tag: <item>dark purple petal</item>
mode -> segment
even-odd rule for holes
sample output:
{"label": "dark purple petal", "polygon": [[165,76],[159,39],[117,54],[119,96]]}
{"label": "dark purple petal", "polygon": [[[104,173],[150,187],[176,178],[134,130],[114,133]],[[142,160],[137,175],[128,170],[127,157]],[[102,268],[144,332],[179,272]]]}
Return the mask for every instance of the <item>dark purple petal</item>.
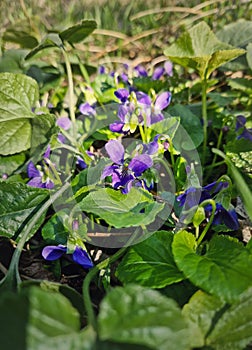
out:
{"label": "dark purple petal", "polygon": [[164,64],[164,68],[166,73],[168,76],[172,76],[173,74],[173,65],[171,61],[166,61]]}
{"label": "dark purple petal", "polygon": [[65,137],[62,133],[58,133],[57,139],[59,142],[64,144],[66,142],[66,138]]}
{"label": "dark purple petal", "polygon": [[139,77],[146,77],[148,76],[147,72],[143,66],[141,65],[139,65],[134,68],[134,69],[138,74]]}
{"label": "dark purple petal", "polygon": [[105,68],[102,64],[100,67],[99,65],[98,72],[100,74],[105,74]]}
{"label": "dark purple petal", "polygon": [[140,176],[142,173],[153,165],[153,163],[152,159],[149,155],[145,154],[140,154],[142,155],[138,155],[132,159],[128,167],[134,172],[136,176]]}
{"label": "dark purple petal", "polygon": [[154,71],[152,77],[153,80],[157,80],[161,78],[165,71],[166,70],[162,67],[157,67]]}
{"label": "dark purple petal", "polygon": [[169,92],[164,92],[157,96],[155,103],[155,108],[156,108],[161,111],[167,107],[170,104],[171,100],[171,93]]}
{"label": "dark purple petal", "polygon": [[118,121],[114,121],[116,122],[110,124],[109,127],[109,128],[112,132],[116,132],[121,133],[124,126],[124,123]]}
{"label": "dark purple petal", "polygon": [[225,215],[223,217],[223,221],[227,227],[228,227],[233,230],[238,230],[239,228],[239,223],[236,211],[233,208],[232,210],[226,211]]}
{"label": "dark purple petal", "polygon": [[93,107],[92,108],[90,104],[86,102],[86,103],[81,104],[79,107],[80,112],[84,115],[95,115],[96,113],[94,108]]}
{"label": "dark purple petal", "polygon": [[119,169],[118,165],[109,165],[105,167],[102,173],[101,178],[102,179],[107,178],[105,177],[110,176],[118,169]]}
{"label": "dark purple petal", "polygon": [[115,163],[120,165],[124,163],[124,148],[122,144],[117,140],[110,140],[105,146],[105,148],[111,160]]}
{"label": "dark purple petal", "polygon": [[49,179],[48,178],[44,184],[43,182],[44,187],[48,189],[50,189],[54,188],[54,183]]}
{"label": "dark purple petal", "polygon": [[242,115],[238,115],[240,116],[237,116],[236,125],[236,129],[234,130],[238,131],[240,128],[245,126],[246,122],[246,117]]}
{"label": "dark purple petal", "polygon": [[46,150],[43,156],[45,158],[49,159],[50,155],[51,149],[50,145],[48,145]]}
{"label": "dark purple petal", "polygon": [[123,81],[127,83],[128,83],[128,75],[126,73],[122,73],[120,76],[122,80]]}
{"label": "dark purple petal", "polygon": [[116,90],[114,93],[117,98],[123,103],[125,103],[127,100],[129,96],[129,91],[126,89],[121,88],[121,89]]}
{"label": "dark purple petal", "polygon": [[32,161],[30,161],[27,166],[27,173],[29,178],[40,177],[41,177],[39,170],[37,169]]}
{"label": "dark purple petal", "polygon": [[242,138],[246,139],[250,141],[252,141],[252,130],[250,131],[249,129],[245,128],[244,129],[241,134],[237,136],[237,139],[241,139]]}
{"label": "dark purple petal", "polygon": [[88,269],[92,268],[94,266],[90,258],[85,250],[80,247],[76,246],[76,247],[73,253],[72,258],[73,256],[73,261],[82,266],[83,268]]}
{"label": "dark purple petal", "polygon": [[153,141],[149,143],[144,145],[143,148],[143,153],[145,153],[151,155],[157,152],[159,147],[157,140],[158,140],[159,135],[157,135],[156,137],[155,135],[154,141]]}
{"label": "dark purple petal", "polygon": [[60,117],[59,119],[58,117],[56,124],[60,127],[65,130],[68,130],[71,126],[71,120],[67,117]]}
{"label": "dark purple petal", "polygon": [[57,245],[59,246],[48,246],[44,247],[42,251],[42,255],[44,259],[52,261],[52,260],[56,260],[62,256],[63,254],[67,252],[67,247],[62,245]]}
{"label": "dark purple petal", "polygon": [[79,156],[77,156],[77,159],[76,164],[82,169],[88,168],[87,167],[87,165],[85,161]]}
{"label": "dark purple petal", "polygon": [[143,92],[139,91],[136,92],[137,101],[142,104],[144,105],[151,106],[151,100],[150,96]]}
{"label": "dark purple petal", "polygon": [[[164,118],[163,114],[159,113],[158,114],[152,113],[150,117],[150,125],[154,124],[163,120]],[[148,123],[147,126],[149,126]]]}
{"label": "dark purple petal", "polygon": [[219,182],[214,181],[214,182],[207,185],[203,187],[203,191],[208,191],[208,192],[213,190],[214,188],[213,194],[220,192],[221,190],[227,188],[229,184],[228,183],[228,182],[221,181]]}
{"label": "dark purple petal", "polygon": [[42,182],[42,178],[40,175],[39,177],[35,177],[31,179],[31,180],[27,182],[27,186],[28,185],[32,187],[43,188],[45,188],[45,184]]}

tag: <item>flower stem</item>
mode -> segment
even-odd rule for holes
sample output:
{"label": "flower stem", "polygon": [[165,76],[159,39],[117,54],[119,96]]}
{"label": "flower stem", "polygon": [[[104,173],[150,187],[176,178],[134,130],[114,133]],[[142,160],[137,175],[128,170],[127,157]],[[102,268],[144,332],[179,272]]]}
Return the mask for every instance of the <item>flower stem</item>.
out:
{"label": "flower stem", "polygon": [[200,207],[203,207],[209,204],[212,206],[212,212],[209,220],[207,224],[201,234],[197,241],[197,246],[199,246],[204,238],[211,225],[213,221],[216,209],[216,204],[214,200],[213,199],[209,199],[204,201],[200,204]]}
{"label": "flower stem", "polygon": [[31,220],[24,228],[20,235],[20,239],[15,250],[7,273],[3,280],[1,280],[0,285],[0,289],[5,289],[15,291],[17,290],[18,286],[21,282],[21,280],[18,269],[19,260],[21,255],[22,250],[29,236],[32,229],[37,223],[46,210],[50,207],[54,201],[60,197],[69,187],[70,183],[66,182],[63,186],[46,201],[34,215]]}
{"label": "flower stem", "polygon": [[203,127],[203,133],[204,137],[203,144],[203,154],[202,163],[204,164],[205,162],[207,150],[207,138],[208,140],[207,131],[208,124],[207,111],[207,81],[205,77],[202,81],[202,109]]}
{"label": "flower stem", "polygon": [[73,130],[73,139],[76,140],[77,138],[76,122],[75,113],[74,93],[73,75],[72,74],[71,64],[67,53],[63,47],[62,50],[66,66],[67,75],[68,79],[69,99],[69,108],[70,118],[72,122]]}

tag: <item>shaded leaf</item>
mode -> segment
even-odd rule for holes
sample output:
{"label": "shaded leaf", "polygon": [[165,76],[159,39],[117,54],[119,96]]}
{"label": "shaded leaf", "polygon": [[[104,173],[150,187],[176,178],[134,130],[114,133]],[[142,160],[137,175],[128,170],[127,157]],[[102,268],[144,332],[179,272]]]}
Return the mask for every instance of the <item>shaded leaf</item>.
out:
{"label": "shaded leaf", "polygon": [[217,296],[222,300],[232,302],[237,299],[240,294],[252,284],[252,269],[251,271],[252,256],[242,243],[231,237],[222,235],[213,237],[209,243],[206,253],[202,256],[196,253],[196,241],[194,236],[186,231],[181,231],[174,236],[172,246],[175,262],[179,268],[189,280],[197,286],[210,293]]}
{"label": "shaded leaf", "polygon": [[251,42],[252,42],[252,21],[244,20],[245,19],[241,19],[239,20],[226,25],[220,30],[216,33],[217,38],[220,40],[231,45],[244,48]]}
{"label": "shaded leaf", "polygon": [[133,285],[129,285],[123,288],[121,287],[114,288],[109,294],[107,294],[101,303],[98,319],[98,325],[99,335],[102,340],[110,340],[124,343],[145,345],[153,349],[166,350],[169,343],[169,350],[186,349],[190,349],[188,342],[188,331],[187,326],[176,303],[174,301],[163,296],[156,291]]}
{"label": "shaded leaf", "polygon": [[137,283],[140,285],[153,288],[162,288],[170,284],[183,280],[184,278],[183,274],[179,271],[174,261],[171,249],[171,246],[174,234],[170,232],[160,231],[155,233],[144,241],[131,247],[130,248],[117,268],[116,275],[124,284],[131,283]]}
{"label": "shaded leaf", "polygon": [[63,47],[63,43],[58,33],[49,33],[38,46],[37,46],[27,54],[25,58],[26,60],[29,59],[35,55],[39,52],[45,49],[53,47],[59,48]]}
{"label": "shaded leaf", "polygon": [[189,301],[183,308],[182,313],[188,321],[192,330],[189,335],[193,335],[191,339],[191,344],[195,347],[202,347],[205,343],[205,339],[207,334],[210,330],[214,321],[214,319],[217,313],[225,304],[218,298],[205,293],[199,290],[193,295]]}
{"label": "shaded leaf", "polygon": [[252,312],[251,314],[252,306],[252,287],[239,296],[239,297],[236,303],[233,304],[222,316],[217,323],[207,339],[207,344],[213,346],[217,350],[243,350],[252,340]]}
{"label": "shaded leaf", "polygon": [[34,188],[21,183],[10,183],[0,182],[0,235],[7,237],[13,237],[15,234],[22,226],[35,209],[45,200],[48,195],[48,191],[44,189]]}
{"label": "shaded leaf", "polygon": [[62,40],[62,41],[66,41],[70,43],[76,43],[82,41],[87,37],[96,29],[97,25],[95,21],[93,20],[83,20],[81,23],[71,27],[59,33],[59,35]]}

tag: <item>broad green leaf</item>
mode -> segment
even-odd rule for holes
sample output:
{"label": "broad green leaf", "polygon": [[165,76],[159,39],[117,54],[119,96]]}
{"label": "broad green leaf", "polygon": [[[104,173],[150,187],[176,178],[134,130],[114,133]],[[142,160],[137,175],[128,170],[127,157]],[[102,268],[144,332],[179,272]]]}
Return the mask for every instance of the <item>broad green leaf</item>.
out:
{"label": "broad green leaf", "polygon": [[21,166],[23,165],[26,159],[25,152],[21,152],[21,153],[9,156],[0,156],[0,177],[4,176],[2,175],[5,174],[10,175]]}
{"label": "broad green leaf", "polygon": [[139,90],[144,92],[148,94],[152,88],[157,94],[160,90],[167,89],[167,83],[166,81],[158,80],[154,80],[150,77],[139,77],[137,78],[133,78],[133,85]]}
{"label": "broad green leaf", "polygon": [[222,235],[213,237],[209,243],[205,254],[201,256],[196,251],[196,240],[194,236],[186,231],[181,231],[174,236],[172,247],[175,261],[178,267],[192,283],[209,293],[219,297],[220,299],[228,302],[232,302],[237,299],[240,294],[252,284],[252,271],[251,266],[252,260],[252,256],[242,243],[231,237]]}
{"label": "broad green leaf", "polygon": [[174,300],[166,298],[156,291],[133,285],[129,285],[125,287],[117,287],[107,294],[101,303],[100,308],[100,312],[98,316],[98,325],[99,335],[101,340],[110,340],[118,342],[144,345],[150,347],[151,349],[166,350],[169,343],[169,350],[186,349],[190,349],[188,342],[188,330],[187,325],[182,317],[181,312]]}
{"label": "broad green leaf", "polygon": [[233,304],[221,317],[217,323],[207,339],[207,344],[217,350],[242,350],[246,348],[246,346],[250,344],[252,340],[252,288],[250,288],[240,295],[236,303]]}
{"label": "broad green leaf", "polygon": [[252,21],[244,20],[245,19],[241,19],[239,20],[226,25],[220,30],[215,34],[218,38],[218,39],[226,43],[234,46],[239,47],[245,48],[248,44],[252,42]]}
{"label": "broad green leaf", "polygon": [[69,213],[67,213],[67,211],[60,210],[62,211],[59,211],[50,218],[43,227],[42,230],[42,235],[45,240],[49,240],[57,242],[59,244],[66,244],[69,234],[69,230],[64,226],[64,222],[68,217],[69,219]]}
{"label": "broad green leaf", "polygon": [[0,182],[0,235],[7,237],[13,237],[22,227],[26,221],[36,208],[45,200],[48,195],[48,191],[44,189],[34,188],[21,183],[10,183]]}
{"label": "broad green leaf", "polygon": [[[59,293],[50,291],[45,291],[37,287],[32,287],[22,291],[20,294],[4,294],[1,296],[0,309],[1,345],[5,350],[17,349],[24,350],[59,349],[63,350],[76,349],[80,349],[81,340],[78,333],[80,326],[79,315],[76,309],[71,304],[68,299]],[[64,345],[64,340],[67,346],[74,342],[71,338],[78,340],[76,346],[71,348]],[[51,344],[57,344],[57,339],[62,347],[50,347]]]}
{"label": "broad green leaf", "polygon": [[59,33],[59,35],[62,40],[62,41],[66,41],[70,43],[77,43],[82,41],[87,37],[96,29],[97,25],[95,21],[93,20],[83,20],[81,23],[71,27]]}
{"label": "broad green leaf", "polygon": [[252,43],[250,43],[249,45],[248,43],[247,50],[247,54],[246,56],[248,64],[251,70],[252,70]]}
{"label": "broad green leaf", "polygon": [[37,44],[38,46],[38,41],[30,25],[30,22],[26,20],[21,20],[19,21],[15,21],[15,23],[7,28],[4,33],[2,39],[7,42],[12,42],[18,44],[23,48],[33,49]]}
{"label": "broad green leaf", "polygon": [[27,50],[21,49],[11,49],[3,52],[2,56],[0,58],[0,72],[4,72],[21,73],[24,71],[24,58],[27,53]]}
{"label": "broad green leaf", "polygon": [[153,235],[142,242],[131,247],[130,248],[117,268],[116,274],[120,281],[125,284],[132,283],[137,283],[140,285],[153,288],[162,288],[170,284],[183,280],[184,278],[183,274],[179,271],[174,261],[171,249],[171,246],[174,234],[166,231],[160,231],[153,234]]}
{"label": "broad green leaf", "polygon": [[63,47],[63,43],[58,33],[49,33],[38,46],[37,46],[27,54],[25,58],[26,60],[34,56],[35,55],[39,52],[45,49],[55,47],[55,48],[59,48]]}
{"label": "broad green leaf", "polygon": [[224,305],[224,303],[220,301],[220,299],[203,292],[204,291],[199,290],[192,296],[187,304],[183,308],[182,313],[190,325],[192,331],[189,335],[193,335],[191,339],[191,345],[194,347],[202,347],[205,343],[205,339],[207,334],[210,330],[215,317],[217,313]]}
{"label": "broad green leaf", "polygon": [[30,123],[28,119],[21,119],[17,120],[13,120],[0,122],[1,129],[0,130],[0,154],[5,156],[10,155],[24,151],[30,148],[31,140],[31,127]]}
{"label": "broad green leaf", "polygon": [[227,62],[245,53],[245,50],[239,49],[220,41],[218,39],[205,22],[200,22],[183,34],[177,41],[164,51],[165,55],[169,57],[170,60],[183,66],[194,68],[199,74],[202,79],[209,78],[210,74],[217,68]]}
{"label": "broad green leaf", "polygon": [[149,128],[160,134],[168,135],[172,140],[176,132],[179,127],[180,123],[180,118],[178,117],[173,117],[169,116],[171,117],[166,117],[165,119],[161,121],[151,125]]}
{"label": "broad green leaf", "polygon": [[[169,113],[174,116],[180,116],[180,125],[186,130],[181,129],[183,128],[178,128],[176,133],[174,137],[174,145],[179,151],[180,149],[189,150],[194,149],[200,145],[203,141],[204,136],[203,135],[203,127],[201,123],[199,118],[195,115],[185,106],[178,104],[176,104],[169,109]],[[188,133],[185,138],[185,131]]]}
{"label": "broad green leaf", "polygon": [[36,115],[32,111],[32,107],[34,107],[36,102],[39,98],[39,93],[37,84],[35,80],[22,74],[6,73],[1,73],[0,76],[0,123],[5,121],[16,120],[27,118],[32,118]]}
{"label": "broad green leaf", "polygon": [[85,197],[78,205],[80,209],[86,212],[94,214],[105,220],[108,224],[118,228],[143,225],[147,225],[154,221],[157,214],[164,208],[164,204],[162,203],[155,202],[150,194],[146,191],[136,188],[132,188],[128,194],[123,194],[119,191],[107,188],[102,188],[93,192],[92,192]]}

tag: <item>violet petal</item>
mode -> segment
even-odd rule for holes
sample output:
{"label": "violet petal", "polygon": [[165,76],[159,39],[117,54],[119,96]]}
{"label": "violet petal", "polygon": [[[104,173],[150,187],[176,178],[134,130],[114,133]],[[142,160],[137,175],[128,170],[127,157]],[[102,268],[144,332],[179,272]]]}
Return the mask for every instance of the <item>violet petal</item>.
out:
{"label": "violet petal", "polygon": [[56,260],[62,256],[67,251],[67,247],[63,245],[59,245],[57,246],[48,246],[44,247],[42,251],[42,255],[44,259],[52,261],[52,260]]}
{"label": "violet petal", "polygon": [[133,158],[130,163],[128,167],[134,172],[136,176],[140,176],[146,169],[150,168],[153,164],[152,158],[148,155],[146,154],[142,154]]}
{"label": "violet petal", "polygon": [[171,100],[171,93],[169,92],[164,92],[157,96],[155,103],[155,108],[156,108],[161,111],[167,107],[170,104]]}
{"label": "violet petal", "polygon": [[92,268],[94,266],[90,258],[85,250],[80,247],[76,246],[76,247],[73,253],[72,258],[73,256],[73,261],[82,266],[83,268],[88,269]]}
{"label": "violet petal", "polygon": [[40,173],[38,169],[37,169],[32,161],[30,161],[27,166],[27,173],[29,178],[40,177]]}
{"label": "violet petal", "polygon": [[122,144],[117,140],[110,140],[105,146],[105,148],[110,158],[114,163],[119,164],[123,164],[124,160],[124,148]]}
{"label": "violet petal", "polygon": [[117,98],[123,103],[125,103],[127,100],[129,96],[129,91],[126,89],[121,88],[121,89],[116,90],[114,93]]}
{"label": "violet petal", "polygon": [[71,120],[67,117],[60,117],[59,119],[58,117],[56,124],[60,127],[65,130],[68,130],[71,126]]}

